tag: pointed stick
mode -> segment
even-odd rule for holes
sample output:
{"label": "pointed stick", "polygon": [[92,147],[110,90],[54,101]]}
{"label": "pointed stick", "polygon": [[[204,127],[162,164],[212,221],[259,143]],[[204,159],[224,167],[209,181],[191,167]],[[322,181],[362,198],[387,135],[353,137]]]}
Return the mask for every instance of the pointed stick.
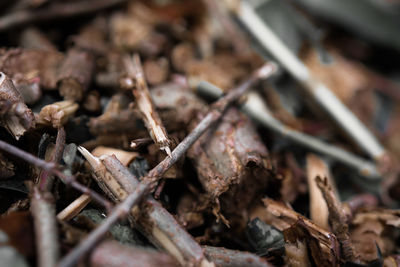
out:
{"label": "pointed stick", "polygon": [[132,58],[128,55],[124,55],[123,61],[128,77],[123,80],[123,86],[127,89],[132,89],[132,92],[135,97],[136,103],[146,127],[148,129],[150,136],[156,144],[171,157],[170,142],[168,135],[156,110],[149,91],[144,75],[139,55],[135,53]]}
{"label": "pointed stick", "polygon": [[244,93],[248,91],[253,84],[260,79],[268,77],[276,71],[275,64],[266,64],[254,72],[249,79],[231,91],[225,96],[215,103],[213,105],[210,110],[200,123],[196,127],[172,152],[170,157],[166,158],[150,171],[142,180],[137,187],[122,203],[117,206],[111,214],[102,224],[89,234],[85,240],[60,261],[59,267],[65,267],[75,265],[81,257],[91,249],[104,235],[108,230],[121,216],[126,215],[133,206],[139,203],[143,196],[153,191],[159,180],[166,171],[183,156],[186,152],[210,126],[218,120],[229,105],[240,98]]}
{"label": "pointed stick", "polygon": [[56,218],[55,215],[55,209],[51,193],[49,192],[40,192],[38,188],[33,186],[33,191],[31,199],[31,212],[33,216],[34,221],[35,233],[35,237],[37,244],[36,248],[38,256],[38,267],[51,267],[55,266],[58,260],[59,254],[59,250]]}
{"label": "pointed stick", "polygon": [[84,207],[88,204],[89,204],[91,200],[90,196],[86,194],[82,194],[80,197],[75,200],[60,212],[57,215],[57,219],[61,221],[67,221],[73,218],[81,212]]}
{"label": "pointed stick", "polygon": [[57,176],[61,179],[67,184],[80,191],[83,193],[89,194],[92,198],[100,204],[104,206],[108,210],[110,210],[112,206],[110,202],[104,198],[94,191],[76,181],[74,176],[65,175],[59,168],[58,165],[53,162],[47,162],[36,157],[35,156],[20,149],[1,140],[0,141],[0,150],[4,151],[20,158],[38,167],[48,171],[48,172]]}

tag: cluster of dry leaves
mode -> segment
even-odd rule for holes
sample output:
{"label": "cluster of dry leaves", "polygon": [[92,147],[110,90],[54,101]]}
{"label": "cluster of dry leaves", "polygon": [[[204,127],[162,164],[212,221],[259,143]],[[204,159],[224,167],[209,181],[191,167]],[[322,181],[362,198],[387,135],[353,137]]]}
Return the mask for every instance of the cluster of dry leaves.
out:
{"label": "cluster of dry leaves", "polygon": [[[399,244],[400,211],[396,210],[400,189],[397,160],[400,155],[399,116],[400,87],[383,70],[396,71],[396,63],[383,64],[379,54],[381,49],[336,28],[330,28],[319,44],[305,38],[297,55],[316,79],[322,82],[355,114],[383,145],[386,155],[367,161],[377,168],[380,177],[373,179],[353,167],[367,156],[321,108],[281,68],[274,77],[256,76],[267,61],[254,50],[249,35],[233,20],[232,1],[199,0],[187,1],[130,1],[102,0],[78,1],[22,0],[1,2],[0,31],[2,46],[0,53],[0,265],[9,266],[281,266],[394,266],[400,265]],[[251,97],[243,93],[251,86],[270,113],[255,105],[251,114],[244,112]],[[313,141],[351,152],[350,158],[337,159]],[[305,10],[294,6],[297,14],[317,25],[321,23]],[[394,50],[382,57],[399,57]],[[264,115],[274,118],[258,125]],[[137,193],[137,199],[128,200]]]}

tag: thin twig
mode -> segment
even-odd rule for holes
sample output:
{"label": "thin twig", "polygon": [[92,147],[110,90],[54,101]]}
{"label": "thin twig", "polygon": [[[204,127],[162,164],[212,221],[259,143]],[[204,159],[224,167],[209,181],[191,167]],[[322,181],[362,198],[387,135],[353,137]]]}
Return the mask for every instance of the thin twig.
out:
{"label": "thin twig", "polygon": [[[54,162],[52,163],[58,164],[61,159],[63,153],[66,140],[66,135],[65,131],[63,127],[62,127],[58,129],[58,130],[55,147],[52,153],[50,162]],[[39,187],[41,191],[50,191],[53,185],[54,177],[50,174],[48,170],[42,170],[40,174],[39,185],[40,183]]]}
{"label": "thin twig", "polygon": [[47,21],[57,19],[65,18],[73,16],[78,16],[84,14],[95,12],[122,3],[127,2],[127,0],[94,0],[90,1],[82,0],[77,2],[57,2],[53,4],[47,8],[36,9],[29,9],[17,11],[6,15],[0,18],[0,32],[4,31],[23,24],[31,24],[35,22],[43,21]]}
{"label": "thin twig", "polygon": [[37,241],[38,267],[51,267],[55,266],[58,260],[59,254],[58,236],[57,231],[57,226],[55,214],[55,208],[53,202],[52,196],[50,192],[40,192],[38,188],[34,186],[31,201],[31,210],[34,220],[36,243]]}
{"label": "thin twig", "polygon": [[342,255],[343,259],[347,262],[357,262],[358,258],[356,254],[355,249],[350,238],[349,231],[349,226],[347,222],[346,214],[340,202],[331,186],[326,178],[322,178],[318,175],[315,180],[318,187],[321,191],[324,198],[328,206],[329,212],[329,221],[332,228],[332,231],[336,236],[341,246]]}
{"label": "thin twig", "polygon": [[82,211],[82,210],[91,200],[90,196],[83,193],[80,197],[75,200],[60,212],[57,215],[57,219],[61,221],[67,221],[73,218]]}
{"label": "thin twig", "polygon": [[170,156],[171,154],[169,138],[152,100],[150,94],[144,75],[139,55],[135,53],[132,58],[130,55],[125,55],[123,59],[124,64],[128,77],[124,79],[124,86],[128,89],[132,89],[132,92],[135,97],[136,103],[146,127],[148,129],[150,136],[156,144]]}
{"label": "thin twig", "polygon": [[166,171],[183,156],[186,152],[210,126],[218,120],[229,105],[240,98],[246,92],[247,92],[254,83],[261,78],[266,78],[275,72],[276,68],[274,64],[267,64],[254,72],[249,79],[236,88],[230,91],[226,96],[222,98],[213,105],[210,110],[200,123],[196,127],[172,152],[170,157],[167,157],[149,172],[142,180],[137,187],[122,203],[117,206],[109,217],[97,228],[77,247],[61,260],[60,267],[72,266],[99,241],[113,224],[122,216],[127,214],[131,208],[135,205],[147,194],[153,191],[159,180]]}
{"label": "thin twig", "polygon": [[90,195],[93,199],[102,205],[108,210],[110,210],[112,206],[110,202],[104,198],[94,191],[76,181],[74,176],[65,175],[58,167],[58,165],[53,162],[47,162],[36,157],[31,154],[24,151],[20,149],[1,140],[0,141],[0,150],[4,151],[20,158],[38,167],[48,171],[48,172],[57,176],[61,179],[67,184],[80,191],[83,193]]}
{"label": "thin twig", "polygon": [[330,172],[328,167],[326,163],[320,158],[316,155],[312,154],[308,154],[306,160],[307,164],[306,169],[307,175],[307,179],[310,202],[310,216],[311,220],[319,226],[326,230],[330,230],[329,222],[328,219],[329,215],[329,211],[325,200],[321,192],[316,183],[315,179],[317,176],[328,177],[330,178]]}

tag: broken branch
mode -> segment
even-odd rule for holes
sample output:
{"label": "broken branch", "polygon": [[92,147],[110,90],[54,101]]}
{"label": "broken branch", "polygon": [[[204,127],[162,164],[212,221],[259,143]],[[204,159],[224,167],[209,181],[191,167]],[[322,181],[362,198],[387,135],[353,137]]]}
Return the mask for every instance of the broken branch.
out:
{"label": "broken branch", "polygon": [[150,94],[144,75],[139,55],[135,54],[132,58],[128,55],[125,55],[123,59],[124,65],[126,69],[128,77],[123,80],[123,86],[128,89],[132,89],[133,94],[135,98],[139,111],[153,141],[158,145],[160,149],[165,151],[171,157],[170,142],[167,133],[157,112],[155,108],[152,100]]}

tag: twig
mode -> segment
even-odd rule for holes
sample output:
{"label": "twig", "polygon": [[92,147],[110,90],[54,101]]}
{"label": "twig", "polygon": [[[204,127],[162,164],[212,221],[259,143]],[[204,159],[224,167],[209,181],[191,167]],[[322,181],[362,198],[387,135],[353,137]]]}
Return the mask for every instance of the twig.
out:
{"label": "twig", "polygon": [[341,246],[343,258],[346,262],[354,262],[358,261],[355,250],[352,244],[349,233],[349,226],[347,223],[346,215],[339,200],[336,195],[331,186],[326,178],[322,178],[318,175],[315,180],[324,197],[329,209],[329,221],[332,228],[332,231],[336,236]]}
{"label": "twig", "polygon": [[61,221],[67,221],[73,218],[82,211],[82,210],[91,200],[90,196],[83,193],[80,197],[75,200],[60,212],[57,215],[57,219]]}
{"label": "twig", "polygon": [[262,258],[254,254],[247,252],[232,250],[219,247],[204,246],[205,253],[209,259],[214,262],[217,266],[224,267],[244,266],[251,267],[271,267],[272,265]]}
{"label": "twig", "polygon": [[329,169],[325,162],[317,156],[310,153],[307,157],[307,165],[306,169],[307,173],[307,178],[310,200],[310,216],[311,220],[321,227],[326,230],[330,230],[328,219],[329,213],[327,205],[325,200],[321,192],[316,183],[315,178],[318,176],[326,177],[330,177]]}
{"label": "twig", "polygon": [[378,160],[386,154],[385,150],[379,142],[351,111],[341,102],[331,90],[314,78],[307,68],[287,47],[265,23],[261,19],[251,6],[248,1],[241,1],[241,6],[236,12],[237,17],[260,42],[263,47],[270,52],[289,73],[301,84],[320,106],[324,108],[329,114],[347,133],[357,144],[375,160]]}
{"label": "twig", "polygon": [[248,80],[236,88],[232,90],[224,97],[215,103],[207,114],[203,119],[189,135],[173,150],[170,157],[167,157],[155,167],[145,176],[132,193],[120,204],[116,207],[111,215],[97,228],[77,247],[61,260],[60,266],[65,267],[73,265],[99,241],[108,230],[121,216],[126,214],[129,210],[141,200],[145,194],[150,193],[155,187],[158,181],[165,172],[184,155],[191,146],[208,128],[220,118],[227,107],[245,93],[258,79],[267,77],[276,71],[275,65],[267,64],[255,71]]}
{"label": "twig", "polygon": [[[244,112],[250,117],[265,127],[294,142],[304,146],[312,150],[328,156],[358,171],[359,174],[370,179],[380,179],[381,176],[373,162],[368,161],[340,148],[326,143],[314,137],[292,129],[290,127],[283,124],[273,116],[268,107],[257,92],[250,92],[247,96],[246,101],[242,104],[241,109]],[[203,81],[198,84],[196,89],[199,94],[214,98],[215,99],[223,95],[223,90],[207,82]]]}
{"label": "twig", "polygon": [[[188,265],[198,263],[205,261],[203,250],[191,236],[159,202],[155,201],[152,196],[148,196],[143,202],[139,209],[133,209],[132,212],[133,217],[140,230],[155,244],[162,247],[178,260],[183,265]],[[107,156],[100,160],[106,168],[128,193],[132,193],[139,183],[139,180],[121,164],[118,159],[112,156]]]}
{"label": "twig", "polygon": [[43,193],[39,191],[38,187],[34,187],[32,196],[31,201],[31,210],[34,220],[35,233],[35,237],[37,242],[38,266],[41,267],[51,267],[55,266],[58,260],[59,254],[59,250],[57,229],[57,225],[55,215],[55,210],[51,193],[47,192]]}
{"label": "twig", "polygon": [[20,158],[38,167],[48,171],[48,172],[57,176],[63,180],[66,184],[71,186],[83,193],[90,195],[93,199],[102,205],[108,210],[110,210],[112,206],[110,202],[104,198],[94,191],[76,181],[74,176],[65,175],[62,171],[59,170],[58,165],[53,162],[47,162],[36,157],[20,149],[1,140],[0,141],[0,150],[4,151]]}
{"label": "twig", "polygon": [[160,149],[165,151],[171,157],[170,142],[167,133],[157,112],[155,108],[152,100],[150,94],[144,75],[139,55],[135,54],[132,58],[128,55],[123,56],[123,61],[128,77],[122,80],[124,81],[123,85],[128,89],[132,89],[133,94],[135,98],[139,111],[153,141],[158,145]]}
{"label": "twig", "polygon": [[82,0],[77,2],[71,3],[70,2],[64,3],[58,3],[53,4],[47,8],[36,9],[30,9],[17,11],[6,15],[0,18],[0,32],[4,31],[23,24],[31,24],[35,22],[43,21],[47,21],[57,19],[65,18],[73,16],[77,16],[98,11],[119,4],[126,2],[126,0],[96,0],[88,1]]}
{"label": "twig", "polygon": [[[58,129],[58,130],[55,147],[52,153],[50,162],[52,162],[56,164],[58,164],[61,159],[63,153],[66,140],[66,135],[65,131],[63,127],[62,127]],[[50,175],[49,171],[47,170],[42,170],[40,174],[39,187],[41,191],[50,191],[52,187],[54,179],[54,177]]]}

